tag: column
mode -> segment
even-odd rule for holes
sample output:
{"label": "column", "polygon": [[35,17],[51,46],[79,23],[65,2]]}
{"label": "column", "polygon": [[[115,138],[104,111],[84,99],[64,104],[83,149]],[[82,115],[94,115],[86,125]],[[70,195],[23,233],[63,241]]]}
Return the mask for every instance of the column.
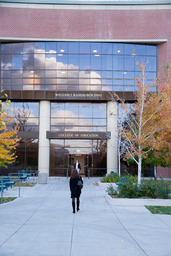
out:
{"label": "column", "polygon": [[49,131],[50,131],[50,102],[48,101],[40,101],[40,104],[39,109],[40,107],[39,114],[40,112],[39,119],[39,154],[38,161],[39,179],[39,183],[47,183],[47,178],[49,175],[49,169],[50,147],[50,143],[49,139],[46,138],[46,132]]}
{"label": "column", "polygon": [[109,101],[107,104],[107,131],[110,132],[111,132],[111,139],[107,140],[107,172],[109,175],[111,171],[117,173],[118,173],[118,166],[117,141],[117,127],[118,109],[118,104],[117,102]]}

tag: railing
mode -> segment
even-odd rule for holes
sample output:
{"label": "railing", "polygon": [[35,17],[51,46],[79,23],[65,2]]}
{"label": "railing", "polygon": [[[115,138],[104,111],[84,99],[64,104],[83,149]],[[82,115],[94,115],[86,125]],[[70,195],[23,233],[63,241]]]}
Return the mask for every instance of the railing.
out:
{"label": "railing", "polygon": [[9,187],[13,188],[12,187],[17,181],[18,183],[18,197],[20,197],[21,184],[22,182],[27,180],[28,178],[33,177],[33,181],[32,182],[37,184],[38,182],[38,171],[36,170],[22,170],[15,173],[9,173],[8,176],[2,176],[0,177],[0,181],[1,199],[1,205],[3,202],[3,194],[5,189],[8,190],[8,186]]}

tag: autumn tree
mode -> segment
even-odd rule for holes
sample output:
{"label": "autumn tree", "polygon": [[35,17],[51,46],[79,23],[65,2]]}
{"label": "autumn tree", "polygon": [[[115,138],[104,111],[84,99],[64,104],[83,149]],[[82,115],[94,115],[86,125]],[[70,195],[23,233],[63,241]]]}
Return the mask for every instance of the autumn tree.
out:
{"label": "autumn tree", "polygon": [[[139,186],[141,183],[142,163],[142,159],[147,157],[149,152],[155,150],[159,150],[164,147],[170,148],[170,141],[169,137],[171,132],[171,110],[170,87],[171,85],[169,75],[163,79],[149,85],[147,84],[146,77],[146,64],[137,62],[139,68],[140,74],[136,79],[138,90],[135,92],[136,96],[136,102],[132,105],[131,112],[129,108],[129,110],[124,102],[122,102],[122,106],[127,114],[127,116],[119,129],[119,132],[124,140],[127,141],[126,148],[125,158],[127,159],[132,158],[138,166],[138,182]],[[156,85],[158,85],[158,89],[159,90],[155,91]]]}
{"label": "autumn tree", "polygon": [[[7,110],[9,109],[10,101],[8,100],[6,100],[3,104],[1,100],[0,101],[0,166],[7,167],[7,164],[10,164],[14,162],[16,158],[15,151],[17,145],[18,139],[18,138],[16,135],[18,131],[18,129],[17,124],[12,130],[8,130],[7,128],[7,125],[12,121],[13,117],[12,117],[8,119],[8,112]],[[8,97],[6,96],[8,95],[4,94],[5,97]],[[1,94],[2,96],[2,92],[1,90]]]}

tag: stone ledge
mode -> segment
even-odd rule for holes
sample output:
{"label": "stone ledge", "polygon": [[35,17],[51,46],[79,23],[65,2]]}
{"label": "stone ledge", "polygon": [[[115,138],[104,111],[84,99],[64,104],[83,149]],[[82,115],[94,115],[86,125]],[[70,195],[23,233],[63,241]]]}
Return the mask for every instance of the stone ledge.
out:
{"label": "stone ledge", "polygon": [[171,206],[171,199],[151,199],[133,198],[113,198],[107,194],[106,193],[105,197],[110,206],[116,206],[141,206],[141,207],[146,205],[157,206]]}
{"label": "stone ledge", "polygon": [[110,206],[116,206],[141,206],[141,207],[146,205],[157,206],[171,206],[171,199],[156,199],[138,198],[113,198],[107,194],[107,193],[106,189],[111,185],[116,189],[117,189],[117,185],[114,183],[102,183],[100,182],[98,183],[101,188],[105,190],[105,197]]}

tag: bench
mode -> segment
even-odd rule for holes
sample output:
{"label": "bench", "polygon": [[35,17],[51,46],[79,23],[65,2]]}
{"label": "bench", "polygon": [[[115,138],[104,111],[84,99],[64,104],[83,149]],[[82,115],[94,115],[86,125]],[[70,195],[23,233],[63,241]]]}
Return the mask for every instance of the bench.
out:
{"label": "bench", "polygon": [[27,178],[26,174],[25,176],[24,173],[17,172],[19,173],[9,173],[8,176],[13,177],[20,179],[21,183],[24,179],[25,182]]}
{"label": "bench", "polygon": [[9,177],[2,177],[0,180],[2,185],[3,184],[5,187],[7,191],[9,186],[10,187],[12,188],[12,186],[16,183],[13,181],[11,181]]}
{"label": "bench", "polygon": [[119,186],[120,186],[126,182],[128,180],[125,178],[121,178],[121,181],[119,182],[114,183]]}

